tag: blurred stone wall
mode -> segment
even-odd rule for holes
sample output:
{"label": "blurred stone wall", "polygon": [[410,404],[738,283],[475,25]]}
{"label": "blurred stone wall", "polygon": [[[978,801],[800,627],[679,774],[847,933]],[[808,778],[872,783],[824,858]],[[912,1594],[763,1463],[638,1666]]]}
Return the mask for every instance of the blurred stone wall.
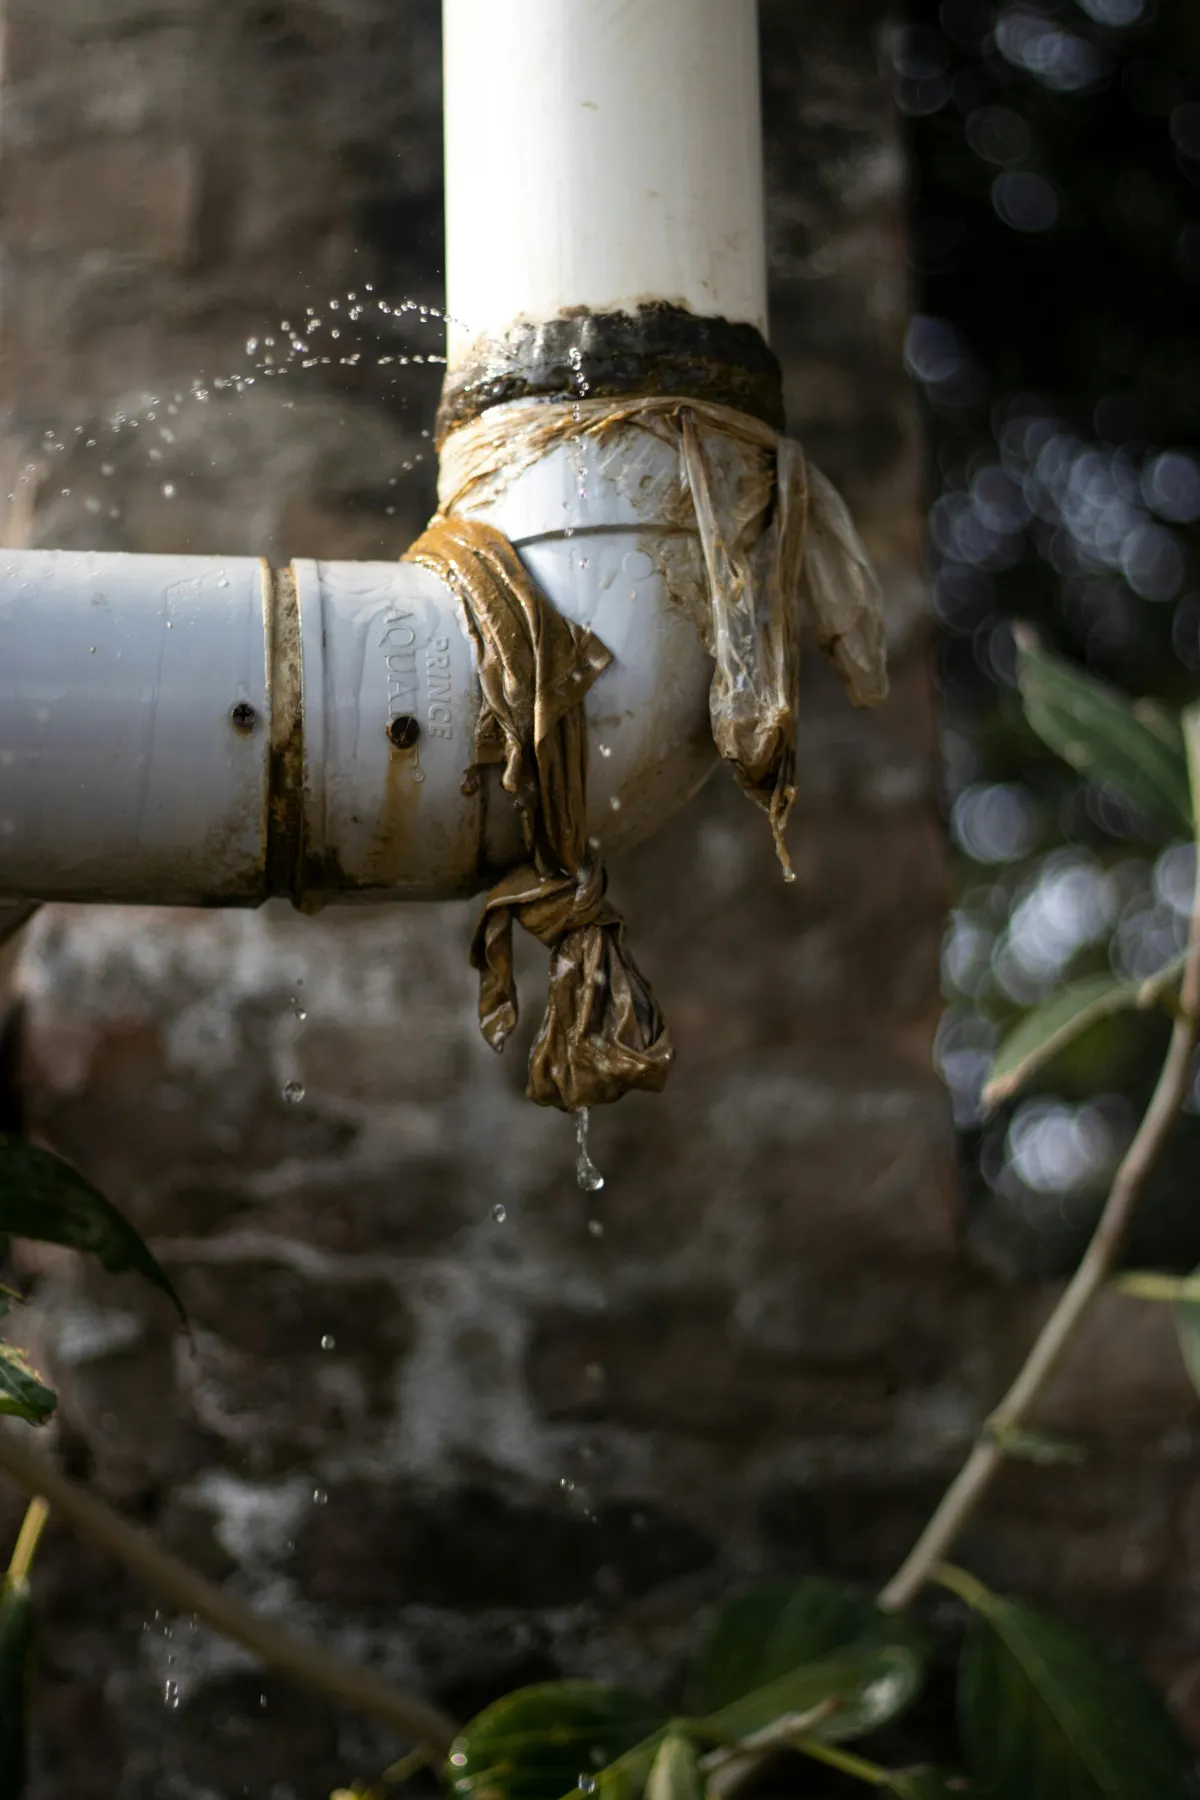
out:
{"label": "blurred stone wall", "polygon": [[[903,158],[889,99],[882,0],[833,7],[764,0],[773,337],[784,364],[791,426],[849,495],[887,582],[895,697],[878,715],[854,715],[815,661],[806,674],[794,888],[781,885],[763,822],[723,779],[613,876],[679,1047],[670,1090],[597,1119],[593,1147],[608,1184],[593,1200],[575,1190],[570,1125],[522,1101],[523,1045],[497,1060],[478,1039],[466,953],[473,907],[193,914],[54,908],[32,929],[20,971],[19,1097],[27,1125],[80,1163],[156,1242],[194,1317],[189,1345],[150,1293],[59,1254],[21,1253],[37,1295],[22,1327],[63,1394],[56,1449],[68,1468],[254,1604],[466,1712],[505,1686],[567,1670],[635,1680],[673,1670],[695,1609],[746,1570],[820,1568],[875,1579],[897,1560],[1032,1329],[1042,1297],[1004,1289],[960,1254],[949,1115],[930,1067],[944,883],[920,551],[920,455],[899,353],[907,310]],[[8,543],[330,556],[398,555],[430,510],[437,367],[377,359],[437,351],[437,324],[385,315],[354,361],[266,363],[310,305],[333,327],[364,294],[436,306],[440,296],[439,42],[435,0],[3,0],[5,77],[0,144],[0,450]],[[55,1530],[37,1575],[43,1617],[35,1800],[221,1800],[243,1794],[313,1800],[393,1751],[385,1736],[262,1674]],[[1156,1310],[1130,1307],[1131,1339],[1103,1318],[1055,1401],[1055,1422],[1093,1440],[1090,1472],[1014,1475],[975,1538],[980,1567],[1122,1625],[1188,1686],[1187,1594],[1163,1579],[1180,1543],[1196,1541],[1192,1407]],[[540,958],[527,956],[524,991],[534,1012]],[[234,371],[257,373],[245,392],[219,386]]]}

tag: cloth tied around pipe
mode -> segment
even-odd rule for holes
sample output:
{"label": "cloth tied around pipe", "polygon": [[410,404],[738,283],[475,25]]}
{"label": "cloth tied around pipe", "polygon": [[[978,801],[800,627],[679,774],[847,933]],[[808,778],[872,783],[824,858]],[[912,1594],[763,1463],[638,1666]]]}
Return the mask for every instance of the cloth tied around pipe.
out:
{"label": "cloth tied around pipe", "polygon": [[879,704],[888,694],[882,592],[841,495],[795,442],[750,415],[716,404],[666,396],[509,404],[489,409],[440,443],[439,515],[488,514],[509,482],[549,452],[576,439],[589,441],[601,458],[600,477],[637,486],[637,435],[664,441],[678,453],[680,477],[663,523],[699,538],[706,580],[694,593],[683,588],[672,596],[687,606],[714,666],[708,706],[714,743],[743,791],[766,813],[785,877],[792,877],[783,833],[795,795],[795,754],[802,616],[857,707]]}
{"label": "cloth tied around pipe", "polygon": [[544,944],[552,955],[547,1007],[530,1055],[527,1095],[537,1103],[573,1111],[614,1100],[633,1088],[661,1091],[674,1051],[656,1001],[627,948],[623,918],[606,898],[607,875],[586,842],[586,692],[612,659],[595,634],[560,615],[526,572],[507,537],[483,521],[437,515],[406,555],[445,580],[460,601],[476,648],[482,699],[475,740],[475,764],[503,764],[502,783],[520,812],[529,861],[500,880],[488,894],[472,945],[471,962],[480,974],[479,1016],[483,1035],[499,1052],[517,1024],[518,1000],[513,964],[513,926],[516,921]]}
{"label": "cloth tied around pipe", "polygon": [[630,427],[670,443],[679,452],[679,483],[663,522],[698,537],[706,577],[701,591],[680,593],[715,666],[708,700],[714,743],[745,793],[766,813],[786,879],[793,879],[783,834],[795,796],[796,728],[802,610],[855,705],[876,704],[887,695],[886,656],[879,586],[842,499],[796,443],[749,416],[709,403],[657,397],[617,401],[515,403],[490,409],[442,443],[438,513],[407,555],[435,572],[458,595],[477,651],[482,698],[475,745],[476,764],[503,763],[503,785],[520,810],[529,862],[498,881],[485,902],[470,956],[480,975],[480,1023],[486,1039],[500,1050],[516,1025],[518,1005],[513,969],[512,928],[517,920],[551,950],[548,1005],[530,1057],[528,1097],[569,1111],[613,1100],[632,1088],[662,1089],[673,1054],[665,1022],[626,945],[624,922],[605,897],[606,876],[586,840],[586,694],[612,658],[593,633],[560,615],[526,572],[512,544],[483,518],[508,481],[558,445],[583,436],[613,457],[630,480]]}

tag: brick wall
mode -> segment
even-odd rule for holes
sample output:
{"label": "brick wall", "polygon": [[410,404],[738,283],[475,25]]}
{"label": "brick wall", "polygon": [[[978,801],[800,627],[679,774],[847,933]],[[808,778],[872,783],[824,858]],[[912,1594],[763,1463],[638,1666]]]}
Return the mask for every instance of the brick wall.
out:
{"label": "brick wall", "polygon": [[[763,4],[774,340],[784,363],[791,426],[849,495],[886,578],[895,659],[894,700],[878,715],[852,715],[822,667],[806,673],[794,888],[781,886],[762,821],[723,780],[613,874],[679,1049],[669,1093],[628,1100],[594,1125],[606,1190],[590,1201],[574,1188],[570,1126],[521,1100],[522,1046],[498,1061],[478,1039],[466,953],[473,907],[190,914],[56,908],[36,924],[21,965],[23,1089],[29,1124],[78,1160],[156,1241],[194,1315],[190,1346],[149,1293],[54,1253],[22,1253],[37,1299],[24,1324],[63,1393],[57,1443],[66,1465],[262,1608],[467,1710],[504,1685],[564,1670],[637,1678],[671,1669],[693,1610],[745,1569],[822,1567],[874,1578],[898,1557],[1031,1330],[1041,1297],[1003,1289],[960,1255],[948,1110],[929,1070],[944,882],[919,555],[919,451],[898,355],[908,303],[903,226],[904,166],[882,68],[881,0],[830,8]],[[240,395],[216,386],[288,314],[351,292],[439,300],[439,71],[434,1],[5,0],[0,344],[10,543],[323,556],[397,555],[430,509],[436,368],[362,361],[266,376]],[[390,1752],[384,1736],[259,1673],[58,1532],[45,1549],[36,1800],[316,1796]],[[1195,1417],[1154,1312],[1119,1358],[1105,1319],[1056,1399],[1060,1423],[1100,1440],[1088,1478],[1056,1474],[1053,1517],[1038,1474],[1013,1476],[978,1538],[978,1556],[1046,1592],[1081,1583],[1085,1610],[1122,1614],[1186,1684],[1190,1647],[1162,1578],[1195,1509],[1188,1466]],[[380,348],[420,354],[437,344],[419,322]]]}

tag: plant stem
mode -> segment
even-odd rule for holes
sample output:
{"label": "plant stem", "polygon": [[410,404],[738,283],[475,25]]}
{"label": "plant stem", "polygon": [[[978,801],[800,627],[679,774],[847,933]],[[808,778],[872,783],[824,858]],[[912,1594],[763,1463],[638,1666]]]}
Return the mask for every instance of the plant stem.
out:
{"label": "plant stem", "polygon": [[700,1759],[699,1766],[705,1777],[705,1793],[709,1800],[730,1800],[766,1763],[774,1752],[789,1748],[818,1722],[837,1710],[840,1704],[836,1697],[829,1697],[804,1713],[785,1715],[753,1734],[707,1753]]}
{"label": "plant stem", "polygon": [[433,1703],[395,1688],[378,1674],[345,1661],[316,1645],[296,1638],[243,1605],[163,1549],[147,1532],[129,1523],[26,1448],[11,1431],[0,1431],[0,1468],[30,1494],[45,1497],[53,1511],[93,1545],[110,1555],[180,1612],[196,1616],[270,1666],[325,1695],[337,1703],[378,1720],[441,1756],[447,1751],[456,1731],[455,1723]]}
{"label": "plant stem", "polygon": [[17,1539],[8,1570],[8,1579],[14,1583],[27,1581],[30,1568],[49,1514],[49,1506],[43,1498],[36,1496],[29,1502]]}
{"label": "plant stem", "polygon": [[889,1772],[882,1767],[832,1744],[827,1744],[815,1739],[801,1736],[790,1740],[790,1747],[803,1754],[843,1773],[876,1787],[887,1786],[891,1778]]}
{"label": "plant stem", "polygon": [[[1012,1386],[989,1418],[977,1442],[904,1563],[880,1593],[879,1604],[890,1611],[905,1607],[926,1583],[968,1521],[1004,1461],[1003,1437],[1022,1425],[1070,1343],[1085,1314],[1110,1277],[1146,1181],[1156,1163],[1189,1090],[1190,1070],[1200,1012],[1200,849],[1178,1013],[1174,1018],[1170,1042],[1150,1103],[1115,1174],[1103,1211],[1083,1258],[1046,1323]],[[1200,707],[1192,706],[1182,718],[1195,820],[1200,829]]]}

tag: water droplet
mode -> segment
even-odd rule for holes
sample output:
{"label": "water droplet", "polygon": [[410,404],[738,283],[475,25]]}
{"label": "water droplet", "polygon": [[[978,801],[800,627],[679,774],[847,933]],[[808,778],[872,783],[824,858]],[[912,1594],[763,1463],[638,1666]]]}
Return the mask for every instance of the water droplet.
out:
{"label": "water droplet", "polygon": [[323,1506],[327,1504],[328,1500],[328,1491],[321,1487],[317,1487],[313,1489],[312,1498],[312,1503],[316,1506]]}
{"label": "water droplet", "polygon": [[176,493],[175,483],[167,482],[162,484],[161,491],[164,497],[169,498],[175,497]]}
{"label": "water droplet", "polygon": [[323,1351],[332,1351],[336,1346],[336,1339],[334,1335],[330,1333],[322,1334],[320,1342],[320,1346]]}
{"label": "water droplet", "polygon": [[605,1228],[602,1221],[596,1218],[589,1219],[587,1228],[590,1235],[594,1238],[601,1238],[604,1234]]}
{"label": "water droplet", "polygon": [[288,1105],[298,1105],[304,1100],[306,1091],[304,1085],[299,1080],[293,1079],[286,1082],[282,1089],[282,1098]]}
{"label": "water droplet", "polygon": [[464,1767],[468,1760],[465,1752],[459,1751],[455,1751],[450,1756],[449,1760],[452,1765],[456,1767]]}
{"label": "water droplet", "polygon": [[501,1224],[505,1222],[507,1218],[507,1209],[503,1203],[496,1202],[491,1209],[491,1216],[494,1222]]}
{"label": "water droplet", "polygon": [[575,1487],[575,1482],[570,1476],[564,1476],[560,1478],[559,1486],[561,1490],[568,1493],[573,1492]]}
{"label": "water droplet", "polygon": [[223,571],[216,577],[215,585],[220,589],[226,589],[229,585],[228,578]]}
{"label": "water droplet", "polygon": [[601,744],[597,744],[598,753],[605,758],[610,758],[612,754],[612,750],[610,746]]}
{"label": "water droplet", "polygon": [[582,1793],[590,1795],[594,1793],[597,1785],[595,1777],[589,1773],[581,1772],[577,1779],[578,1788]]}
{"label": "water droplet", "polygon": [[178,1683],[173,1679],[168,1679],[164,1682],[163,1691],[163,1703],[169,1710],[177,1710],[180,1703],[180,1696]]}
{"label": "water droplet", "polygon": [[586,1193],[596,1192],[604,1187],[604,1177],[592,1162],[589,1152],[589,1112],[587,1108],[580,1108],[574,1113],[577,1145],[576,1177],[579,1188]]}
{"label": "water droplet", "polygon": [[621,801],[617,796],[613,796],[609,802],[611,810],[618,811],[621,809]]}

